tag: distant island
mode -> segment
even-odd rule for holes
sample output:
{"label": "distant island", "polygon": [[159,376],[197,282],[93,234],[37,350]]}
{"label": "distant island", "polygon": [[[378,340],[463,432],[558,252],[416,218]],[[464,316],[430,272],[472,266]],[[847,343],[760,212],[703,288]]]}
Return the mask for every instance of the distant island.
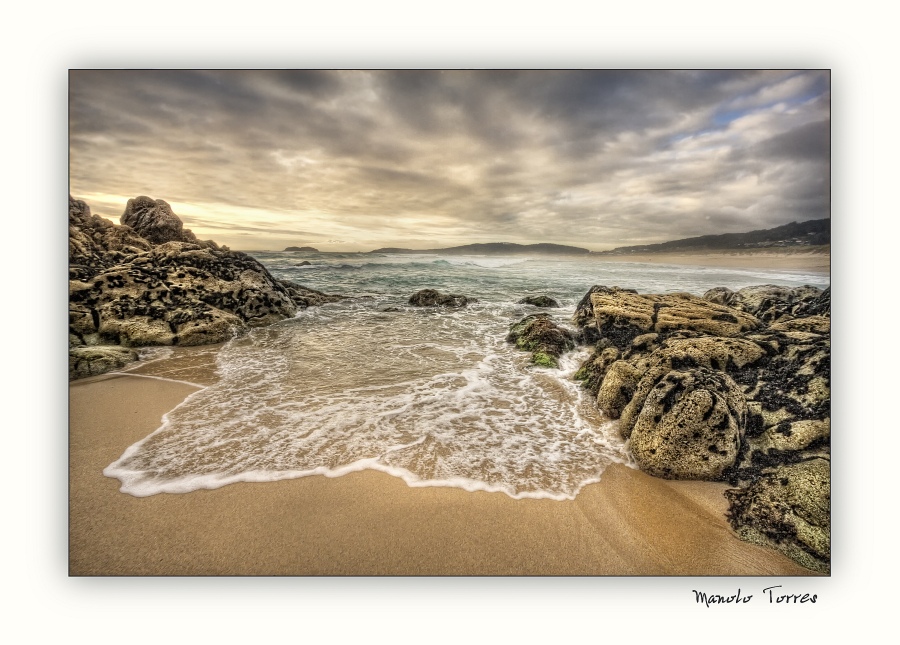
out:
{"label": "distant island", "polygon": [[437,249],[429,249],[419,250],[391,247],[381,248],[369,252],[372,253],[428,253],[450,255],[528,254],[583,255],[591,253],[588,249],[570,246],[545,243],[525,245],[513,243],[480,243]]}
{"label": "distant island", "polygon": [[830,245],[830,218],[826,218],[798,223],[794,222],[771,229],[756,230],[745,233],[733,233],[702,236],[682,239],[655,244],[623,247],[619,247],[609,251],[591,252],[595,255],[618,255],[636,253],[659,253],[693,251],[716,251],[761,248],[775,248]]}
{"label": "distant island", "polygon": [[299,247],[291,246],[284,249],[285,252],[319,252],[318,249],[308,246]]}

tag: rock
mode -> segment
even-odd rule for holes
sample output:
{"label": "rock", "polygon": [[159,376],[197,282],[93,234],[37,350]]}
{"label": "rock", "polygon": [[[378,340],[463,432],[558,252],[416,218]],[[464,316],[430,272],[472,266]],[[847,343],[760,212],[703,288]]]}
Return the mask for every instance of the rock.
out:
{"label": "rock", "polygon": [[200,243],[192,232],[183,228],[183,223],[174,213],[168,203],[162,200],[155,200],[146,196],[140,196],[128,200],[125,210],[120,219],[121,224],[131,227],[137,233],[152,244],[162,244],[173,241],[196,243]]}
{"label": "rock", "polygon": [[542,367],[558,367],[558,360],[563,353],[575,348],[575,334],[558,326],[548,314],[533,314],[510,326],[510,331],[506,338],[507,342],[512,342],[520,349],[532,352],[531,362]]}
{"label": "rock", "polygon": [[444,294],[432,289],[423,289],[412,295],[409,300],[409,304],[413,306],[426,307],[432,307],[436,306],[456,308],[463,307],[469,303],[475,301],[464,296],[455,294]]}
{"label": "rock", "polygon": [[831,304],[830,299],[830,287],[822,291],[818,296],[803,298],[793,308],[792,313],[796,316],[823,316],[830,317]]}
{"label": "rock", "polygon": [[[734,293],[734,306],[753,315],[763,322],[771,323],[786,317],[822,313],[825,309],[818,301],[822,296],[822,291],[816,287],[806,286],[791,288],[772,285],[760,285],[744,288]],[[830,290],[829,292],[827,309],[830,313]]]}
{"label": "rock", "polygon": [[[596,396],[597,406],[609,417],[615,419],[619,418],[622,412],[632,399],[637,388],[642,374],[640,370],[626,361],[619,360],[611,363],[603,377]],[[609,348],[603,352],[617,351],[613,348]]]}
{"label": "rock", "polygon": [[781,331],[790,332],[794,331],[807,332],[826,335],[830,334],[830,315],[811,315],[798,318],[791,318],[791,319],[771,324],[768,329],[770,331]]}
{"label": "rock", "polygon": [[630,401],[621,412],[620,431],[625,438],[629,437],[639,414],[643,408],[646,399],[664,377],[672,371],[684,371],[694,369],[703,369],[725,371],[739,370],[745,368],[752,370],[754,365],[766,356],[766,352],[755,343],[743,339],[707,336],[689,338],[672,337],[646,356],[640,355],[630,357],[630,361],[641,373],[639,382]]}
{"label": "rock", "polygon": [[[799,465],[830,459],[830,291],[810,287],[788,288],[765,285],[733,291],[723,288],[709,290],[702,299],[686,294],[640,295],[628,290],[595,286],[578,307],[575,319],[585,338],[595,338],[594,352],[574,375],[595,395],[598,408],[609,418],[619,418],[618,427],[640,469],[663,478],[724,480],[750,491],[742,498],[739,490],[732,493],[744,505],[732,506],[743,532],[764,544],[771,530],[773,510],[754,510],[774,503],[783,517],[792,503],[798,508],[829,487],[823,483],[813,495],[802,490],[811,476],[779,476],[778,483],[788,488],[772,496],[773,473],[795,472]],[[783,519],[791,527],[788,534],[811,535],[802,549],[795,544],[784,551],[801,564],[815,569],[828,561],[821,530]]]}
{"label": "rock", "polygon": [[70,279],[87,279],[95,275],[98,270],[111,266],[134,255],[148,251],[152,245],[129,227],[123,226],[116,226],[108,220],[91,214],[89,206],[81,200],[76,200],[69,196],[69,271]]}
{"label": "rock", "polygon": [[818,445],[822,445],[830,439],[830,419],[807,419],[794,421],[785,421],[778,424],[764,429],[763,434],[749,441],[752,452],[769,456],[775,453],[786,453],[799,452]]}
{"label": "rock", "polygon": [[559,303],[555,300],[547,296],[539,295],[541,296],[528,296],[518,301],[517,304],[526,304],[543,308],[556,308],[560,307]]}
{"label": "rock", "polygon": [[[69,207],[69,338],[71,347],[106,345],[133,347],[149,345],[194,345],[221,342],[249,327],[266,325],[293,316],[298,308],[340,299],[293,283],[277,281],[254,257],[208,242],[198,242],[191,232],[183,230],[181,222],[164,201],[141,197],[129,200],[123,218],[152,239],[145,238],[129,225],[118,226],[102,218],[91,215],[86,203],[70,198]],[[74,375],[83,375],[95,368],[85,367],[84,358],[77,352],[78,361],[70,362]]]}
{"label": "rock", "polygon": [[285,252],[319,252],[318,250],[312,247],[308,246],[299,247],[291,246],[284,249]]}
{"label": "rock", "polygon": [[613,295],[621,292],[626,293],[637,294],[637,291],[632,289],[622,289],[618,287],[608,287],[600,285],[594,285],[581,300],[576,307],[576,311],[573,315],[573,323],[580,327],[594,319],[593,304],[591,297],[594,293],[608,294]]}
{"label": "rock", "polygon": [[[627,349],[636,337],[650,332],[666,334],[676,331],[691,331],[718,336],[733,337],[760,327],[759,321],[754,317],[730,307],[720,305],[686,293],[655,295],[640,295],[631,291],[593,287],[593,291],[589,293],[590,307],[580,304],[576,310],[575,322],[586,330],[594,328],[584,336],[603,338],[622,350]],[[587,316],[588,312],[592,312],[592,317]]]}
{"label": "rock", "polygon": [[610,366],[621,357],[621,352],[617,348],[598,342],[592,355],[585,361],[574,375],[574,380],[580,381],[583,387],[596,396]]}
{"label": "rock", "polygon": [[311,262],[307,261],[301,261],[303,262],[296,263],[295,266],[310,266],[312,265]]}
{"label": "rock", "polygon": [[77,336],[97,332],[103,342],[131,346],[210,343],[228,340],[236,331],[249,326],[262,326],[294,315],[297,308],[287,291],[254,259],[242,253],[205,248],[189,243],[173,241],[158,245],[119,264],[101,270],[88,281],[70,281],[70,331]]}
{"label": "rock", "polygon": [[785,421],[809,419],[824,419],[830,417],[830,335],[797,331],[769,331],[748,335],[747,340],[753,341],[766,352],[766,358],[750,369],[739,371],[735,376],[744,386],[748,398],[761,403],[765,427],[770,427]]}
{"label": "rock", "polygon": [[725,287],[717,287],[707,291],[703,296],[704,299],[717,304],[731,306],[734,304],[736,298],[735,294],[732,290]]}
{"label": "rock", "polygon": [[285,280],[276,280],[288,293],[295,304],[301,308],[306,308],[310,306],[316,306],[344,299],[344,296],[328,294],[312,289],[291,281]]}
{"label": "rock", "polygon": [[830,459],[815,458],[808,461],[777,467],[745,489],[728,490],[725,494],[730,503],[729,520],[740,537],[747,541],[775,548],[807,568],[824,573],[830,572]]}
{"label": "rock", "polygon": [[718,480],[729,466],[733,465],[737,457],[745,429],[747,414],[746,402],[740,388],[723,372],[701,368],[686,372],[672,371],[659,381],[642,405],[630,437],[629,447],[641,469],[652,475],[669,479],[687,479]]}
{"label": "rock", "polygon": [[118,369],[138,359],[138,354],[133,350],[116,346],[81,346],[69,348],[69,380],[101,374]]}

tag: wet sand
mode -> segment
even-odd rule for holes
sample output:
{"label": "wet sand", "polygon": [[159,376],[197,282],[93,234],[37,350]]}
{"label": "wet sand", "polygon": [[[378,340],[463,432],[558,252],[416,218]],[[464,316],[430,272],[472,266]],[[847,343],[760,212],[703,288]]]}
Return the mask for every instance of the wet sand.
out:
{"label": "wet sand", "polygon": [[218,489],[138,498],[119,492],[119,482],[101,474],[127,447],[159,427],[162,415],[199,387],[214,378],[210,365],[215,347],[176,352],[174,358],[141,366],[130,375],[103,375],[70,384],[70,469],[69,566],[71,575],[780,575],[812,574],[777,552],[737,540],[725,519],[724,484],[662,481],[618,464],[606,470],[599,483],[586,486],[574,501],[515,500],[501,493],[469,492],[452,488],[413,488],[383,472],[363,471],[336,478],[317,476],[267,483],[232,484]]}
{"label": "wet sand", "polygon": [[724,267],[733,268],[803,270],[819,273],[829,273],[831,268],[830,247],[822,247],[774,249],[754,249],[699,253],[678,252],[674,253],[640,253],[616,255],[596,255],[597,261],[608,262],[632,262],[662,264]]}

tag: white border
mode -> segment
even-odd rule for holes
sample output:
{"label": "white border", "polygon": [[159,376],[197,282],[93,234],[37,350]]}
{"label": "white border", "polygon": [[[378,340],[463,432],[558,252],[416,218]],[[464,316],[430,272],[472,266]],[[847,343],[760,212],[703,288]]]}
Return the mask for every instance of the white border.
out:
{"label": "white border", "polygon": [[[13,414],[4,430],[8,440],[2,501],[9,512],[2,540],[7,562],[7,630],[151,642],[177,634],[175,641],[326,637],[355,638],[421,638],[441,642],[608,640],[615,637],[647,639],[675,637],[679,627],[695,626],[723,637],[755,633],[779,643],[800,636],[864,634],[893,615],[877,583],[889,584],[895,569],[889,519],[897,506],[885,472],[896,447],[896,422],[886,417],[892,349],[892,316],[875,317],[874,297],[887,303],[897,270],[887,267],[894,254],[894,224],[874,214],[896,218],[897,205],[887,203],[887,188],[897,182],[891,144],[896,143],[893,21],[856,6],[832,13],[819,2],[761,2],[750,5],[644,2],[629,11],[598,3],[424,5],[420,3],[340,3],[314,10],[302,3],[254,3],[251,14],[222,15],[222,8],[165,1],[131,8],[110,1],[21,8],[2,45],[8,73],[4,96],[2,177],[5,197],[6,342],[14,349],[6,371]],[[697,608],[690,590],[700,584],[712,591],[755,588],[770,579],[611,578],[537,579],[68,579],[65,342],[58,332],[64,315],[66,143],[67,67],[207,67],[768,67],[832,69],[834,174],[833,227],[835,520],[833,577],[807,582],[789,579],[781,583],[819,592],[816,606]]]}

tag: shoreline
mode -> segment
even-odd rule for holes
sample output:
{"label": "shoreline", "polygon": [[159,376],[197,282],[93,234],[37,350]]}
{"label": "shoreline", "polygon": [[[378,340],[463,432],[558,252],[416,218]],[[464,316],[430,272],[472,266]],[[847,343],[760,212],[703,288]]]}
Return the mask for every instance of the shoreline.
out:
{"label": "shoreline", "polygon": [[626,262],[660,264],[685,265],[732,268],[800,270],[826,274],[831,273],[831,262],[830,247],[817,247],[816,250],[796,250],[792,251],[767,249],[732,250],[701,252],[636,253],[625,255],[595,255],[593,259],[600,262]]}
{"label": "shoreline", "polygon": [[161,417],[198,388],[183,381],[204,385],[214,381],[215,347],[201,347],[153,364],[140,365],[132,374],[107,374],[70,383],[69,573],[74,576],[189,575],[598,575],[602,576],[663,575],[816,575],[775,551],[738,540],[724,516],[728,504],[722,494],[728,484],[661,480],[621,465],[609,466],[598,483],[586,485],[574,500],[514,499],[502,493],[472,492],[447,487],[409,487],[400,479],[371,469],[336,477],[314,476],[264,483],[235,483],[216,489],[138,498],[119,492],[120,481],[103,476],[102,470],[160,425]]}

